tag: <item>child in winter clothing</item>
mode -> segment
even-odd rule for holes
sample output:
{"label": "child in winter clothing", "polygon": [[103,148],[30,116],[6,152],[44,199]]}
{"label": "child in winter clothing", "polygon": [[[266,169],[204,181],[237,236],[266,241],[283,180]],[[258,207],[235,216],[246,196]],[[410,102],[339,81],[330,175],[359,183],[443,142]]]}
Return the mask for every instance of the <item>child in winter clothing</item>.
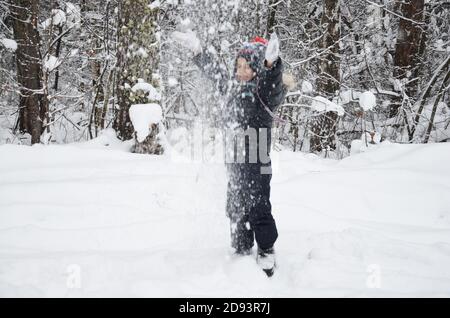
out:
{"label": "child in winter clothing", "polygon": [[[197,38],[180,32],[173,32],[173,38],[194,52],[194,62],[214,79],[220,78],[219,88],[221,93],[231,95],[225,111],[224,121],[226,127],[240,128],[244,133],[244,147],[245,159],[227,163],[228,180],[226,212],[230,219],[231,243],[237,254],[244,255],[250,255],[255,239],[258,247],[257,258],[258,263],[269,277],[273,274],[275,263],[274,244],[278,236],[276,225],[271,212],[270,194],[271,166],[270,158],[271,132],[275,108],[280,105],[286,95],[286,86],[282,84],[283,67],[279,52],[279,45],[276,34],[272,34],[270,41],[257,37],[243,45],[237,54],[234,73],[237,83],[227,90],[227,78],[220,69],[207,69],[207,65],[211,65],[211,57],[203,51]],[[258,155],[252,157],[252,151]]]}

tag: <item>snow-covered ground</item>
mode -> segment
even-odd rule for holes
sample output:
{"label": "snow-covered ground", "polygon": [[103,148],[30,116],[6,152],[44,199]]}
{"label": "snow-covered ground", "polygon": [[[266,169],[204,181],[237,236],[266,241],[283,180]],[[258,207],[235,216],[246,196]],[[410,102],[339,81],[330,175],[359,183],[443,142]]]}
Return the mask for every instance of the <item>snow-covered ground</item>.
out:
{"label": "snow-covered ground", "polygon": [[237,258],[230,256],[228,220],[224,213],[226,181],[225,168],[220,164],[178,163],[167,156],[154,156],[127,153],[128,144],[118,142],[104,135],[92,142],[57,146],[29,146],[0,145],[0,296],[39,296],[86,297],[107,296],[199,297],[299,297],[344,296],[349,297],[450,296],[450,144],[406,145],[385,143],[339,161],[321,159],[311,154],[280,152],[272,180],[272,204],[280,235],[277,242],[278,270],[270,280],[258,268],[252,256]]}

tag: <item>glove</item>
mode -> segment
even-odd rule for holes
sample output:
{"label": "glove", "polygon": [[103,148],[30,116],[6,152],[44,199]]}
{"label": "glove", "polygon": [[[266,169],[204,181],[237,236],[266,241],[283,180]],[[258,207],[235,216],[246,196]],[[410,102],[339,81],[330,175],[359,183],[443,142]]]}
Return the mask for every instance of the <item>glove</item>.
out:
{"label": "glove", "polygon": [[279,43],[278,38],[275,32],[271,34],[269,42],[266,49],[265,56],[266,61],[271,65],[272,64],[278,59],[279,55]]}
{"label": "glove", "polygon": [[200,41],[196,35],[196,33],[191,30],[186,30],[188,31],[182,32],[176,31],[172,32],[171,37],[174,40],[184,47],[188,49],[194,53],[194,55],[201,53],[202,49]]}

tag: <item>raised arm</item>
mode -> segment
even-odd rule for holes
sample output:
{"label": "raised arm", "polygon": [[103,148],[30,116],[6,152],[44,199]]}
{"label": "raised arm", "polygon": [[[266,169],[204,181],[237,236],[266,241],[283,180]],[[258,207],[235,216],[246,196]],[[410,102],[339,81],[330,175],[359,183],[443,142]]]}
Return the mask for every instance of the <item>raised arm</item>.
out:
{"label": "raised arm", "polygon": [[259,80],[258,87],[259,96],[262,100],[269,108],[273,112],[282,102],[287,92],[285,85],[283,83],[283,66],[281,58],[278,57],[272,64],[272,67],[265,67],[263,71]]}
{"label": "raised arm", "polygon": [[191,30],[188,30],[184,32],[174,31],[172,34],[172,38],[177,42],[192,52],[194,56],[193,60],[195,64],[199,67],[206,76],[214,82],[216,89],[218,89],[221,94],[225,94],[227,90],[228,86],[228,81],[229,77],[225,67],[219,63],[217,59],[207,50],[202,49],[200,41],[196,35],[196,33]]}
{"label": "raised arm", "polygon": [[194,56],[193,61],[208,78],[213,81],[216,89],[223,95],[227,92],[229,80],[229,76],[225,66],[217,61],[212,55],[212,54],[204,50],[201,51],[201,52]]}
{"label": "raised arm", "polygon": [[287,92],[285,85],[283,85],[283,64],[281,59],[279,56],[280,51],[278,38],[276,33],[272,33],[265,53],[265,65],[259,79],[258,90],[259,95],[263,103],[269,108],[271,112],[274,112],[277,106],[281,104]]}

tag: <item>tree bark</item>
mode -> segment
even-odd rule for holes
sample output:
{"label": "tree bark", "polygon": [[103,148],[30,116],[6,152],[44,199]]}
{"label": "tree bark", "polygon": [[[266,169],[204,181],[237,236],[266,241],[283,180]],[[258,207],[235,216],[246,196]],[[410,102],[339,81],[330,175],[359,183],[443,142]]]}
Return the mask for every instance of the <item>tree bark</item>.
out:
{"label": "tree bark", "polygon": [[[422,36],[422,32],[424,15],[424,0],[406,0],[401,3],[400,9],[401,15],[405,18],[400,18],[398,30],[394,61],[394,78],[406,81],[404,89],[406,93],[410,98],[416,96],[418,80],[416,76],[415,80],[413,76],[418,74],[417,69],[419,62],[419,54],[421,51]],[[389,117],[395,117],[402,103],[401,97],[393,101],[389,109]]]}
{"label": "tree bark", "polygon": [[[321,20],[321,24],[324,29],[323,39],[320,43],[320,51],[328,50],[319,61],[318,66],[318,71],[319,75],[316,84],[319,94],[331,99],[335,96],[336,92],[340,87],[340,76],[339,72],[340,68],[339,45],[340,33],[340,1],[330,0],[323,0],[323,11]],[[317,116],[312,122],[312,134],[310,144],[310,152],[320,152],[323,150],[331,150],[336,148],[336,142],[335,138],[337,119],[337,112],[326,112],[325,114]]]}
{"label": "tree bark", "polygon": [[47,110],[46,96],[44,95],[42,81],[42,70],[41,57],[39,49],[40,38],[37,27],[37,17],[39,9],[38,1],[30,0],[10,0],[10,9],[14,34],[14,38],[18,45],[16,52],[17,75],[17,79],[20,86],[19,119],[19,128],[21,132],[25,132],[31,134],[31,144],[40,143],[40,137],[44,130],[44,120],[46,116]]}

